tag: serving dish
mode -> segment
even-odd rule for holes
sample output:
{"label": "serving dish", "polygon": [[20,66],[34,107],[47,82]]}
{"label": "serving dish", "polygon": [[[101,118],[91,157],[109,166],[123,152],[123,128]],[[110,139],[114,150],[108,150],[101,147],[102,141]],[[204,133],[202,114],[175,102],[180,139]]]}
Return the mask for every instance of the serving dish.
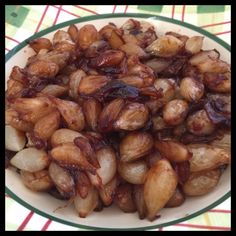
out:
{"label": "serving dish", "polygon": [[[88,217],[84,219],[79,218],[72,206],[55,211],[57,207],[65,204],[59,200],[55,199],[44,193],[40,194],[32,192],[25,187],[14,172],[6,169],[6,192],[21,204],[41,215],[62,223],[82,228],[93,229],[101,229],[112,230],[117,229],[122,230],[127,229],[132,230],[136,229],[141,230],[162,227],[178,223],[192,218],[207,211],[222,202],[230,196],[230,168],[227,168],[220,180],[216,188],[208,194],[200,197],[189,198],[184,204],[177,208],[166,208],[161,211],[161,217],[152,222],[145,220],[140,221],[135,212],[125,214],[115,207],[106,208],[101,212],[95,212]],[[221,53],[221,59],[230,63],[230,46],[221,40],[207,32],[199,28],[186,23],[163,17],[144,14],[106,14],[108,15],[93,16],[85,17],[62,23],[42,31],[26,40],[9,52],[6,56],[6,81],[9,76],[10,71],[14,65],[24,67],[28,57],[33,54],[33,50],[27,46],[27,42],[38,37],[46,37],[51,39],[54,33],[59,29],[66,30],[70,24],[75,24],[79,28],[86,24],[92,24],[98,29],[102,28],[107,22],[112,22],[120,26],[126,21],[131,18],[139,20],[144,20],[152,23],[155,27],[158,35],[164,34],[167,30],[186,35],[191,36],[195,35],[204,36],[204,42],[203,49],[211,49],[215,48]]]}

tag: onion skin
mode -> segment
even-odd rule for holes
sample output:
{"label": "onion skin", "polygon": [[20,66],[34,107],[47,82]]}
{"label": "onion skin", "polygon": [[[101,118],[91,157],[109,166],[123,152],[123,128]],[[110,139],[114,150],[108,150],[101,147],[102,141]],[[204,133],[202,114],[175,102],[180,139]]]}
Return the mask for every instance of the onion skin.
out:
{"label": "onion skin", "polygon": [[50,155],[55,162],[64,167],[69,168],[83,170],[87,170],[92,173],[95,174],[96,168],[89,163],[86,158],[78,147],[72,143],[64,143],[54,148],[50,151]]}
{"label": "onion skin", "polygon": [[114,199],[117,187],[118,187],[119,181],[117,176],[115,176],[110,182],[105,185],[104,186],[102,189],[99,189],[99,195],[104,205],[107,206],[111,205]]}
{"label": "onion skin", "polygon": [[174,193],[178,182],[177,180],[177,176],[175,172],[168,161],[165,159],[163,159],[159,161],[158,160],[157,164],[152,167],[148,172],[146,180],[144,184],[144,200],[147,207],[147,217],[150,221],[154,220],[158,212],[162,209],[172,196]]}
{"label": "onion skin", "polygon": [[96,157],[95,151],[94,150],[90,144],[88,139],[84,137],[76,137],[74,140],[74,144],[79,147],[81,151],[88,161],[91,164],[96,168],[100,168],[99,162],[98,161]]}
{"label": "onion skin", "polygon": [[80,196],[80,197],[84,199],[85,198],[86,198],[88,194],[91,187],[91,185],[90,181],[88,177],[84,172],[78,171],[76,175],[76,188],[77,192]]}
{"label": "onion skin", "polygon": [[125,103],[124,99],[118,98],[109,103],[105,106],[100,114],[98,124],[98,129],[103,132],[108,132],[112,130],[113,130],[113,125],[117,118]]}

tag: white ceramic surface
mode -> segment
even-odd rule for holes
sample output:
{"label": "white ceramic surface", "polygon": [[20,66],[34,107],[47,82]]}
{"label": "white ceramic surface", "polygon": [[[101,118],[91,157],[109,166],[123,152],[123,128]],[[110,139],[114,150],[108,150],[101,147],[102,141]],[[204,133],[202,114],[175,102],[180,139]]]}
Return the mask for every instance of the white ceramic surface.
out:
{"label": "white ceramic surface", "polygon": [[[80,227],[103,228],[110,229],[112,228],[127,229],[149,227],[157,227],[163,225],[175,223],[187,219],[186,216],[195,215],[199,214],[199,211],[204,210],[214,203],[220,203],[222,197],[230,191],[230,176],[231,178],[230,168],[227,168],[220,180],[219,184],[217,186],[213,191],[206,195],[201,197],[197,197],[187,198],[184,204],[179,207],[175,208],[164,209],[160,211],[160,218],[152,222],[139,219],[137,213],[126,214],[122,212],[114,206],[106,208],[101,212],[94,212],[86,218],[84,219],[78,217],[76,212],[72,206],[53,212],[57,207],[65,204],[65,203],[52,197],[45,193],[36,193],[29,190],[22,184],[18,174],[8,169],[6,171],[6,191],[18,201],[19,201],[24,205],[47,217],[54,217],[53,220],[58,220],[63,223]],[[175,21],[171,22],[166,22],[157,18],[152,17],[147,19],[141,17],[140,19],[136,13],[136,17],[131,17],[139,20],[145,20],[151,22],[156,28],[157,35],[161,35],[168,31],[172,31],[190,36],[203,34],[182,25],[178,25]],[[14,54],[6,63],[6,81],[13,66],[16,65],[24,67],[28,57],[33,54],[33,50],[26,46]],[[220,53],[222,59],[230,63],[230,52],[217,42],[205,35],[203,49],[211,49],[216,48]],[[99,29],[110,21],[120,26],[130,17],[120,17],[101,19],[90,20],[89,23],[95,25],[97,29]],[[46,34],[42,37],[47,37],[51,39],[55,31]],[[82,22],[76,24],[79,28],[89,22]],[[69,26],[60,29],[66,30]]]}

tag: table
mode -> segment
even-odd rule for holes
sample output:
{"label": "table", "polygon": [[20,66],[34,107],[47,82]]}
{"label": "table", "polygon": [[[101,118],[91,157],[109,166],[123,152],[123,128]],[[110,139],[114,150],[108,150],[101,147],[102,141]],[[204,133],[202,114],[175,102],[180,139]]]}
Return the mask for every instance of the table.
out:
{"label": "table", "polygon": [[[38,32],[53,25],[66,21],[80,17],[97,14],[112,13],[146,13],[164,16],[187,22],[201,27],[225,41],[231,45],[231,6],[227,5],[137,5],[6,5],[5,11],[6,13],[5,24],[6,28],[5,33],[5,53],[7,53],[21,42],[33,34]],[[27,209],[19,204],[6,194],[5,200],[6,208],[5,212],[6,218],[6,230],[20,231],[33,230],[41,231],[64,230],[75,230],[80,231],[85,230],[61,224],[43,217]],[[224,202],[211,210],[190,220],[171,226],[155,229],[161,231],[171,231],[210,230],[230,230],[231,224],[230,220],[231,214],[231,197]]]}

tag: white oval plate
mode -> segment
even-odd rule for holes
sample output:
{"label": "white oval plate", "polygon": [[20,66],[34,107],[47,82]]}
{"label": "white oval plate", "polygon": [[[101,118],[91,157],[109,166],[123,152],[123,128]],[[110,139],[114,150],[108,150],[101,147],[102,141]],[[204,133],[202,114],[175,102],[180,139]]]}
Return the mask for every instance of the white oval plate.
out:
{"label": "white oval plate", "polygon": [[[222,176],[216,188],[208,194],[204,196],[191,198],[187,198],[184,204],[176,208],[165,208],[160,211],[161,217],[152,222],[146,220],[140,220],[137,213],[124,213],[119,210],[115,206],[104,208],[102,212],[94,212],[85,219],[79,218],[75,210],[72,206],[53,212],[58,206],[62,206],[66,203],[56,199],[45,193],[36,193],[31,191],[24,186],[21,181],[18,174],[10,170],[6,169],[6,193],[18,202],[33,211],[43,216],[59,222],[65,224],[81,228],[91,229],[112,230],[141,230],[161,227],[179,223],[190,219],[209,210],[227,199],[230,195],[231,183],[231,171],[229,166]],[[9,52],[6,56],[6,82],[14,64],[24,68],[28,57],[34,54],[33,50],[26,45],[31,40],[42,36],[51,39],[55,32],[59,29],[66,30],[70,24],[76,24],[79,29],[86,24],[92,24],[98,29],[110,22],[114,22],[117,26],[121,26],[124,22],[130,18],[151,22],[155,26],[158,36],[163,34],[168,31],[172,31],[190,36],[196,35],[200,35],[204,36],[204,44],[203,49],[217,49],[221,55],[221,59],[230,63],[230,46],[223,41],[211,34],[195,26],[175,20],[159,16],[144,14],[105,14],[107,15],[91,16],[85,17],[62,23],[44,30],[34,35],[26,40]]]}

